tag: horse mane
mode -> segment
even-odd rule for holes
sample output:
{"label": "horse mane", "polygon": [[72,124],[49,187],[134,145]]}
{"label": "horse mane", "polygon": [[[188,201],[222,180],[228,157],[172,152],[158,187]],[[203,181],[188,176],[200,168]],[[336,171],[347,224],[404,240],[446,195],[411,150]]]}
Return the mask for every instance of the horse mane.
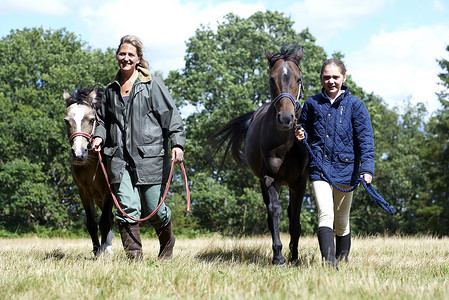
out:
{"label": "horse mane", "polygon": [[295,63],[299,68],[299,62],[296,55],[297,50],[300,48],[299,44],[299,40],[298,42],[294,44],[290,43],[287,43],[282,46],[279,53],[274,54],[269,61],[269,63],[270,67],[274,67],[273,66],[278,60],[282,59],[286,61],[291,61]]}
{"label": "horse mane", "polygon": [[[78,88],[75,92],[73,96],[67,101],[67,106],[69,106],[76,103],[77,104],[82,104],[90,106],[97,109],[101,106],[102,98],[104,90],[103,88],[100,88],[96,85],[91,88]],[[96,97],[93,99],[89,99],[88,95],[94,90],[95,88],[96,90]]]}

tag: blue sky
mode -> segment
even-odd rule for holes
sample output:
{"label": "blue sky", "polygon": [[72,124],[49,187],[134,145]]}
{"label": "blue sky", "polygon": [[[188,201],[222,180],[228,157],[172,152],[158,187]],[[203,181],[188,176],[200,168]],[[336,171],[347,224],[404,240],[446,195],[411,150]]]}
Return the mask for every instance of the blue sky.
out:
{"label": "blue sky", "polygon": [[0,0],[0,38],[6,37],[12,29],[39,27],[46,29],[59,29],[65,27],[94,48],[116,47],[121,36],[131,33],[141,37],[145,45],[145,55],[153,70],[161,70],[166,77],[169,70],[179,69],[184,67],[185,42],[201,24],[209,24],[212,28],[221,21],[226,13],[232,12],[242,17],[248,17],[257,11],[274,10],[281,11],[295,22],[294,28],[299,32],[307,27],[329,56],[336,51],[343,52],[348,71],[359,86],[382,97],[390,107],[403,105],[404,100],[411,99],[412,103],[424,102],[431,112],[439,107],[435,92],[440,89],[437,74],[441,71],[436,59],[449,59],[449,52],[445,50],[449,42],[449,0],[303,0],[299,1],[273,0],[206,0],[166,0],[162,1],[150,0],[38,0]]}

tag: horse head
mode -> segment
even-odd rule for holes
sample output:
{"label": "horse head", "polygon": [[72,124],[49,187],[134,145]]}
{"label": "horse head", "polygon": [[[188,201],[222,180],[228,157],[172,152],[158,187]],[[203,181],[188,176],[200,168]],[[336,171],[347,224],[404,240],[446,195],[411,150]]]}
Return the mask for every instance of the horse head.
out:
{"label": "horse head", "polygon": [[279,130],[286,131],[293,129],[296,121],[296,115],[300,107],[298,100],[302,97],[303,86],[301,72],[299,65],[303,55],[303,47],[298,47],[297,43],[292,46],[288,43],[281,48],[280,53],[274,54],[266,50],[266,57],[270,65],[269,80],[270,93],[273,100],[272,103],[276,110],[276,123]]}
{"label": "horse head", "polygon": [[72,96],[66,91],[63,92],[63,97],[67,108],[64,119],[66,126],[67,132],[71,146],[71,158],[74,165],[84,165],[88,159],[88,151],[91,149],[90,144],[96,125],[96,109],[101,103],[101,91],[96,87],[92,89],[83,89],[79,90]]}

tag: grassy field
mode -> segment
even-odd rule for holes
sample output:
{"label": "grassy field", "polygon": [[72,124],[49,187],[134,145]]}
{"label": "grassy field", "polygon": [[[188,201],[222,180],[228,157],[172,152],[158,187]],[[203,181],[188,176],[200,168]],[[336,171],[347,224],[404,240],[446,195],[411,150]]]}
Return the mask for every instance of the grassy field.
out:
{"label": "grassy field", "polygon": [[[92,258],[90,239],[42,239],[36,238],[0,239],[0,299],[240,299],[449,299],[449,238],[439,239],[428,237],[413,238],[401,237],[380,237],[354,238],[349,263],[339,265],[339,270],[322,267],[316,237],[305,237],[300,239],[300,258],[297,263],[279,267],[271,265],[271,238],[267,236],[253,238],[233,239],[216,236],[211,238],[177,239],[174,259],[170,261],[160,261],[156,258],[159,243],[154,239],[143,240],[144,258],[141,262],[131,262],[125,258],[118,236],[114,240],[114,253],[96,260]],[[283,236],[284,252],[288,254],[288,236]]]}

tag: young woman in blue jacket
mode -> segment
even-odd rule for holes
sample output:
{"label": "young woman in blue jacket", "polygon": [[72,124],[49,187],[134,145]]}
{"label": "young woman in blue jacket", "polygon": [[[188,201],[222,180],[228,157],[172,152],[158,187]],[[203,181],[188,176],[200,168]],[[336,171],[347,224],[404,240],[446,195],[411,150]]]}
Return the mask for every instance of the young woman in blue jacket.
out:
{"label": "young woman in blue jacket", "polygon": [[[348,87],[344,85],[346,78],[346,68],[340,60],[333,58],[325,61],[321,69],[320,76],[323,87],[322,92],[307,99],[303,107],[300,119],[301,128],[295,132],[297,138],[300,142],[306,137],[311,149],[318,160],[311,160],[309,168],[309,176],[318,211],[318,239],[322,257],[325,262],[335,266],[339,260],[347,261],[351,245],[351,235],[349,218],[353,192],[341,192],[334,188],[324,176],[322,168],[341,189],[348,189],[355,185],[361,176],[367,184],[371,182],[374,175],[374,145],[373,132],[369,115],[365,104],[359,99],[349,93]],[[335,228],[336,241],[334,244],[334,229]]]}

